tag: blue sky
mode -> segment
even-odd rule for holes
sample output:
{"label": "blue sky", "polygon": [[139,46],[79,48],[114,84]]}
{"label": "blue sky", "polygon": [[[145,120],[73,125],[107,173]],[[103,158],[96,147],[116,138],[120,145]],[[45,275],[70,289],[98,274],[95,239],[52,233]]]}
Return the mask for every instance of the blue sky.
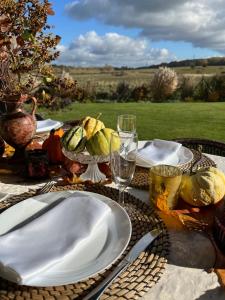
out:
{"label": "blue sky", "polygon": [[58,63],[77,66],[102,66],[106,64],[117,66],[127,65],[133,67],[149,65],[178,60],[216,56],[224,56],[225,48],[225,0],[196,0],[166,0],[137,0],[82,0],[78,1],[68,0],[52,0],[55,16],[49,18],[49,24],[54,25],[53,32],[61,36],[62,40],[59,46],[61,53]]}

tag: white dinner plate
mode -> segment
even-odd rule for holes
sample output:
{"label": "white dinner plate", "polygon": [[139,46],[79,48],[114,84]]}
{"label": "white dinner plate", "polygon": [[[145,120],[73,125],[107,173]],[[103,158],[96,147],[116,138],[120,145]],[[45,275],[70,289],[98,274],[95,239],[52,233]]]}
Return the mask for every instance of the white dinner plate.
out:
{"label": "white dinner plate", "polygon": [[[26,285],[33,286],[53,286],[71,284],[88,278],[110,266],[113,262],[119,258],[126,248],[130,240],[132,229],[130,218],[124,209],[117,203],[109,198],[102,195],[89,192],[81,192],[94,196],[105,203],[111,208],[111,212],[105,222],[98,231],[97,235],[92,236],[88,241],[86,247],[79,252],[83,253],[72,253],[55,265],[29,281]],[[0,216],[0,234],[3,234],[16,225],[37,212],[36,208],[29,209],[29,199],[26,199],[3,212]],[[60,192],[53,192],[33,197],[36,200],[49,204],[60,198],[69,196],[74,191],[64,191]]]}
{"label": "white dinner plate", "polygon": [[[193,154],[191,150],[183,146],[179,149],[179,150],[177,154],[179,159],[178,164],[177,162],[176,166],[182,166],[186,164],[191,162],[193,159]],[[136,165],[142,167],[146,168],[146,165],[149,163],[146,163],[141,160],[140,161],[137,157]],[[138,141],[138,149],[144,148],[143,147],[148,143],[152,141]],[[148,166],[147,167],[148,169]]]}
{"label": "white dinner plate", "polygon": [[57,129],[63,126],[63,122],[49,119],[45,119],[47,120],[43,120],[37,121],[37,126],[36,133],[40,133],[47,132],[53,129]]}

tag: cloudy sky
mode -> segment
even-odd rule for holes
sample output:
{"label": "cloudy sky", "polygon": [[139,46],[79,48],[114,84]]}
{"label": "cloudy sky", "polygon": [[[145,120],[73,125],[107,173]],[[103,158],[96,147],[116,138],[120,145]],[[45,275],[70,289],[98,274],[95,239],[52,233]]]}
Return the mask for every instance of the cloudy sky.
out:
{"label": "cloudy sky", "polygon": [[78,66],[103,66],[107,64],[115,66],[128,66],[133,67],[144,66],[177,60],[221,56],[225,54],[225,0],[119,0],[52,0],[52,4],[55,11],[55,16],[49,18],[49,23],[54,26],[53,31],[63,37],[59,46],[61,53],[57,63]]}

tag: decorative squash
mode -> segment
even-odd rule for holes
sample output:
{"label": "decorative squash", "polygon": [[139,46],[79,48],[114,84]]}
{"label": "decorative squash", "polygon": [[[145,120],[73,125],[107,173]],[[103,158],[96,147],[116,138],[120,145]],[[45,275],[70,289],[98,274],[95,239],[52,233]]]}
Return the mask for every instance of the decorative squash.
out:
{"label": "decorative squash", "polygon": [[[59,164],[63,162],[64,156],[61,149],[60,135],[57,134],[57,130],[56,132],[54,129],[52,129],[49,136],[44,142],[42,146],[42,149],[46,150],[48,154],[48,158],[50,163],[53,164]],[[59,133],[61,134],[61,130]]]}
{"label": "decorative squash", "polygon": [[64,134],[64,130],[62,128],[58,128],[60,129],[55,130],[54,135],[59,135],[57,136],[62,137]]}
{"label": "decorative squash", "polygon": [[[116,131],[110,128],[104,128],[97,132],[96,132],[94,136],[93,136],[87,141],[86,146],[88,152],[92,155],[109,155],[110,151],[110,143],[111,133]],[[119,149],[120,145],[120,141],[118,137],[118,141],[116,140],[114,146],[113,144],[113,149],[115,150]]]}
{"label": "decorative squash", "polygon": [[101,114],[98,114],[100,115],[96,118],[93,118],[89,116],[86,117],[82,120],[81,125],[86,131],[87,139],[89,139],[97,132],[105,127],[104,123],[97,118],[99,118]]}
{"label": "decorative squash", "polygon": [[72,151],[76,153],[82,152],[84,150],[86,142],[86,133],[85,129],[81,126],[77,126],[75,127],[70,129],[66,132],[64,134],[61,139],[61,142],[64,148],[68,151]]}
{"label": "decorative squash", "polygon": [[212,167],[206,167],[208,168],[203,168],[199,170],[193,175],[183,175],[182,178],[180,193],[181,198],[186,202],[191,205],[199,207],[217,203],[224,197],[225,193],[225,175],[221,171],[216,168]]}

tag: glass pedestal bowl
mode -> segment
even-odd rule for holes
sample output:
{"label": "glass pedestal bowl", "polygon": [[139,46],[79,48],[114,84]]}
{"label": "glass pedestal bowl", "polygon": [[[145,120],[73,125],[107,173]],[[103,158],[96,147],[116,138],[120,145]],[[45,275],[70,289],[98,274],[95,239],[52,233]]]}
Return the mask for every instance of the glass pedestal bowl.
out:
{"label": "glass pedestal bowl", "polygon": [[94,156],[90,155],[87,151],[79,153],[75,153],[71,151],[69,151],[62,147],[62,151],[65,156],[69,159],[73,161],[78,162],[82,164],[86,164],[87,168],[85,172],[80,175],[80,179],[83,181],[90,181],[94,183],[104,182],[107,178],[105,174],[101,172],[98,166],[98,163],[105,163],[109,162],[109,156]]}

